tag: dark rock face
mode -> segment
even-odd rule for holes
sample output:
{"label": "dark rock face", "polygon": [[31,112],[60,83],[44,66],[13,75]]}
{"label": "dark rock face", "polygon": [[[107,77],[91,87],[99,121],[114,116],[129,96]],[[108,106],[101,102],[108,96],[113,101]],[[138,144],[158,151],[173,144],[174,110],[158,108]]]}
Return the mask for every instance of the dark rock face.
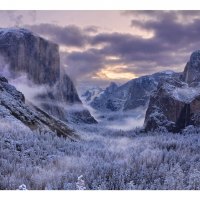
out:
{"label": "dark rock face", "polygon": [[188,63],[187,63],[181,78],[183,81],[189,84],[191,84],[193,82],[200,82],[200,50],[196,50],[198,51],[193,52]]}
{"label": "dark rock face", "polygon": [[[6,119],[12,118],[16,119],[18,122],[23,124],[28,127],[32,130],[37,130],[35,129],[52,132],[50,131],[52,131],[56,133],[60,136],[67,137],[74,140],[77,136],[65,123],[49,115],[45,112],[43,111],[39,108],[31,104],[27,105],[25,102],[25,99],[23,94],[15,89],[15,87],[7,83],[9,82],[3,77],[0,77],[0,118],[8,118]],[[9,122],[12,123],[12,120]]]}
{"label": "dark rock face", "polygon": [[95,119],[94,119],[86,108],[84,108],[76,90],[70,78],[65,74],[63,75],[62,75],[60,80],[57,82],[52,90],[47,89],[47,92],[41,95],[38,95],[37,99],[41,100],[40,101],[40,107],[47,111],[48,111],[48,113],[55,116],[60,119],[64,121],[76,123],[89,123],[87,124],[97,123]]}
{"label": "dark rock face", "polygon": [[76,88],[75,88],[73,83],[69,77],[65,74],[64,74],[58,82],[56,86],[55,97],[57,97],[57,100],[60,101],[67,103],[72,103],[77,102],[81,103],[80,99],[77,92]]}
{"label": "dark rock face", "polygon": [[182,82],[174,79],[161,83],[158,85],[158,89],[152,94],[147,111],[146,110],[145,123],[145,129],[148,130],[152,130],[156,129],[160,127],[164,127],[168,129],[167,130],[171,131],[175,131],[176,130],[181,129],[182,123],[189,123],[187,122],[189,121],[185,122],[183,118],[186,117],[185,114],[184,109],[186,112],[187,103],[183,101],[182,101],[176,96],[175,91],[178,88],[184,87],[186,85]]}
{"label": "dark rock face", "polygon": [[149,105],[146,114],[145,118],[144,127],[146,131],[151,131],[161,127],[165,128],[169,131],[175,132],[179,132],[183,129],[189,125],[200,126],[200,82],[199,84],[200,78],[200,51],[192,53],[190,60],[187,64],[182,75],[178,78],[174,78],[168,79],[158,85],[157,90],[151,95]]}
{"label": "dark rock face", "polygon": [[39,84],[47,84],[51,85],[56,82],[59,78],[60,74],[60,65],[59,50],[58,45],[48,41],[40,37],[34,35],[30,32],[24,29],[0,29],[0,53],[5,59],[5,61],[9,63],[10,68],[13,73],[13,76],[21,72],[26,72],[29,79],[31,79],[34,83]]}
{"label": "dark rock face", "polygon": [[[73,83],[69,77],[65,73],[61,73],[60,65],[59,46],[40,37],[35,35],[29,31],[24,29],[0,29],[0,55],[4,57],[5,62],[9,64],[9,70],[13,78],[17,76],[22,72],[27,74],[29,80],[36,84],[41,85],[45,85],[46,91],[45,93],[41,94],[36,97],[37,101],[41,101],[40,105],[42,109],[51,114],[64,121],[69,121],[68,116],[65,112],[66,110],[62,107],[66,107],[72,104],[80,104],[82,107],[82,103],[78,95]],[[92,122],[96,123],[96,121],[90,114],[88,110],[81,108],[87,114],[85,118],[80,120],[87,123],[86,119],[89,119],[88,123]],[[83,117],[82,112],[79,116]],[[77,116],[77,113],[74,114]]]}

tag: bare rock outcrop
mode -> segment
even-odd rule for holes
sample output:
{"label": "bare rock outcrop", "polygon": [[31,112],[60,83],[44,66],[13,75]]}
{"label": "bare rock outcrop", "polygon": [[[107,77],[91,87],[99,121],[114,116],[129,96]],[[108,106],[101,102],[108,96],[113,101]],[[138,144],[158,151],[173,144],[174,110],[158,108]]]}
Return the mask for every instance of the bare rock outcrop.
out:
{"label": "bare rock outcrop", "polygon": [[180,78],[174,78],[168,79],[159,84],[156,91],[154,91],[150,98],[149,106],[146,112],[144,127],[146,131],[152,131],[158,128],[163,127],[170,131],[175,132],[179,132],[185,128],[189,125],[200,126],[200,51],[195,51],[191,56],[189,61],[186,66]]}
{"label": "bare rock outcrop", "polygon": [[49,132],[53,132],[57,134],[59,136],[61,136],[69,138],[73,140],[77,139],[78,137],[71,128],[70,128],[63,122],[53,117],[42,110],[36,106],[35,106],[30,103],[25,103],[25,99],[23,94],[21,92],[17,91],[15,87],[9,84],[7,80],[3,77],[0,77],[0,119],[10,119],[10,123],[14,122],[13,121],[12,118],[16,119],[16,121],[18,121],[26,126],[32,130],[37,130],[45,132],[45,131]]}

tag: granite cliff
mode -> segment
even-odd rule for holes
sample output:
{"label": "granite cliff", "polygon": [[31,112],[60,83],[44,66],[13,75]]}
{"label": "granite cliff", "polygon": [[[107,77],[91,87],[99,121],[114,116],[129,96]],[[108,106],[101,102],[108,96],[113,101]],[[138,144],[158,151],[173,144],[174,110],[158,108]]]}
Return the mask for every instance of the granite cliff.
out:
{"label": "granite cliff", "polygon": [[156,91],[151,95],[149,105],[146,113],[144,125],[146,131],[150,131],[163,127],[172,132],[179,132],[185,128],[190,125],[195,126],[200,126],[200,58],[200,50],[193,52],[183,72],[180,77],[168,79],[164,81],[159,84]]}
{"label": "granite cliff", "polygon": [[[40,101],[39,108],[40,107],[50,114],[51,114],[64,121],[72,121],[76,123],[84,122],[85,123],[96,123],[95,119],[91,116],[88,110],[84,108],[75,88],[73,83],[70,78],[66,74],[62,72],[60,64],[59,48],[58,45],[44,39],[40,37],[25,29],[19,29],[15,28],[13,29],[0,29],[0,54],[4,61],[8,66],[10,74],[10,79],[18,77],[21,73],[25,73],[30,81],[39,86],[43,85],[47,89],[43,94],[39,94],[35,97],[39,103]],[[71,106],[74,104],[78,104],[80,108],[79,111],[71,112],[71,115],[68,114],[66,108]]]}

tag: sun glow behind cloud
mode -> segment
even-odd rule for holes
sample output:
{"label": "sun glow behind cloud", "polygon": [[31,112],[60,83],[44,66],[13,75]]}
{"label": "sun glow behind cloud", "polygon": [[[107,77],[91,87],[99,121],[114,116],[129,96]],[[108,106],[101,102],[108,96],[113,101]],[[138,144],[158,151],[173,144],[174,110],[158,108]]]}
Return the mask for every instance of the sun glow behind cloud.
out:
{"label": "sun glow behind cloud", "polygon": [[133,35],[139,36],[140,37],[144,39],[149,39],[154,37],[155,35],[154,31],[147,30],[140,28],[139,28],[136,26],[132,26],[132,27],[134,31]]}

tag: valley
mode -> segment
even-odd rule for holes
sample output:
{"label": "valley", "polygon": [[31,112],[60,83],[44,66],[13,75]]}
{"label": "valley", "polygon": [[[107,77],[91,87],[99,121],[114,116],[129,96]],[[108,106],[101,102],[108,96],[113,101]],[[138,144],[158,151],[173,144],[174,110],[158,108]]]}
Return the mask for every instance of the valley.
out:
{"label": "valley", "polygon": [[112,82],[105,88],[97,87],[91,87],[80,95],[77,91],[76,86],[66,70],[60,63],[60,57],[59,46],[39,36],[28,30],[19,28],[6,29],[0,28],[0,53],[1,57],[0,92],[0,190],[15,190],[24,188],[30,190],[156,190],[190,190],[199,189],[200,177],[200,157],[199,153],[200,141],[199,135],[200,131],[200,50],[193,51],[182,73],[168,70],[135,78],[123,84]]}

